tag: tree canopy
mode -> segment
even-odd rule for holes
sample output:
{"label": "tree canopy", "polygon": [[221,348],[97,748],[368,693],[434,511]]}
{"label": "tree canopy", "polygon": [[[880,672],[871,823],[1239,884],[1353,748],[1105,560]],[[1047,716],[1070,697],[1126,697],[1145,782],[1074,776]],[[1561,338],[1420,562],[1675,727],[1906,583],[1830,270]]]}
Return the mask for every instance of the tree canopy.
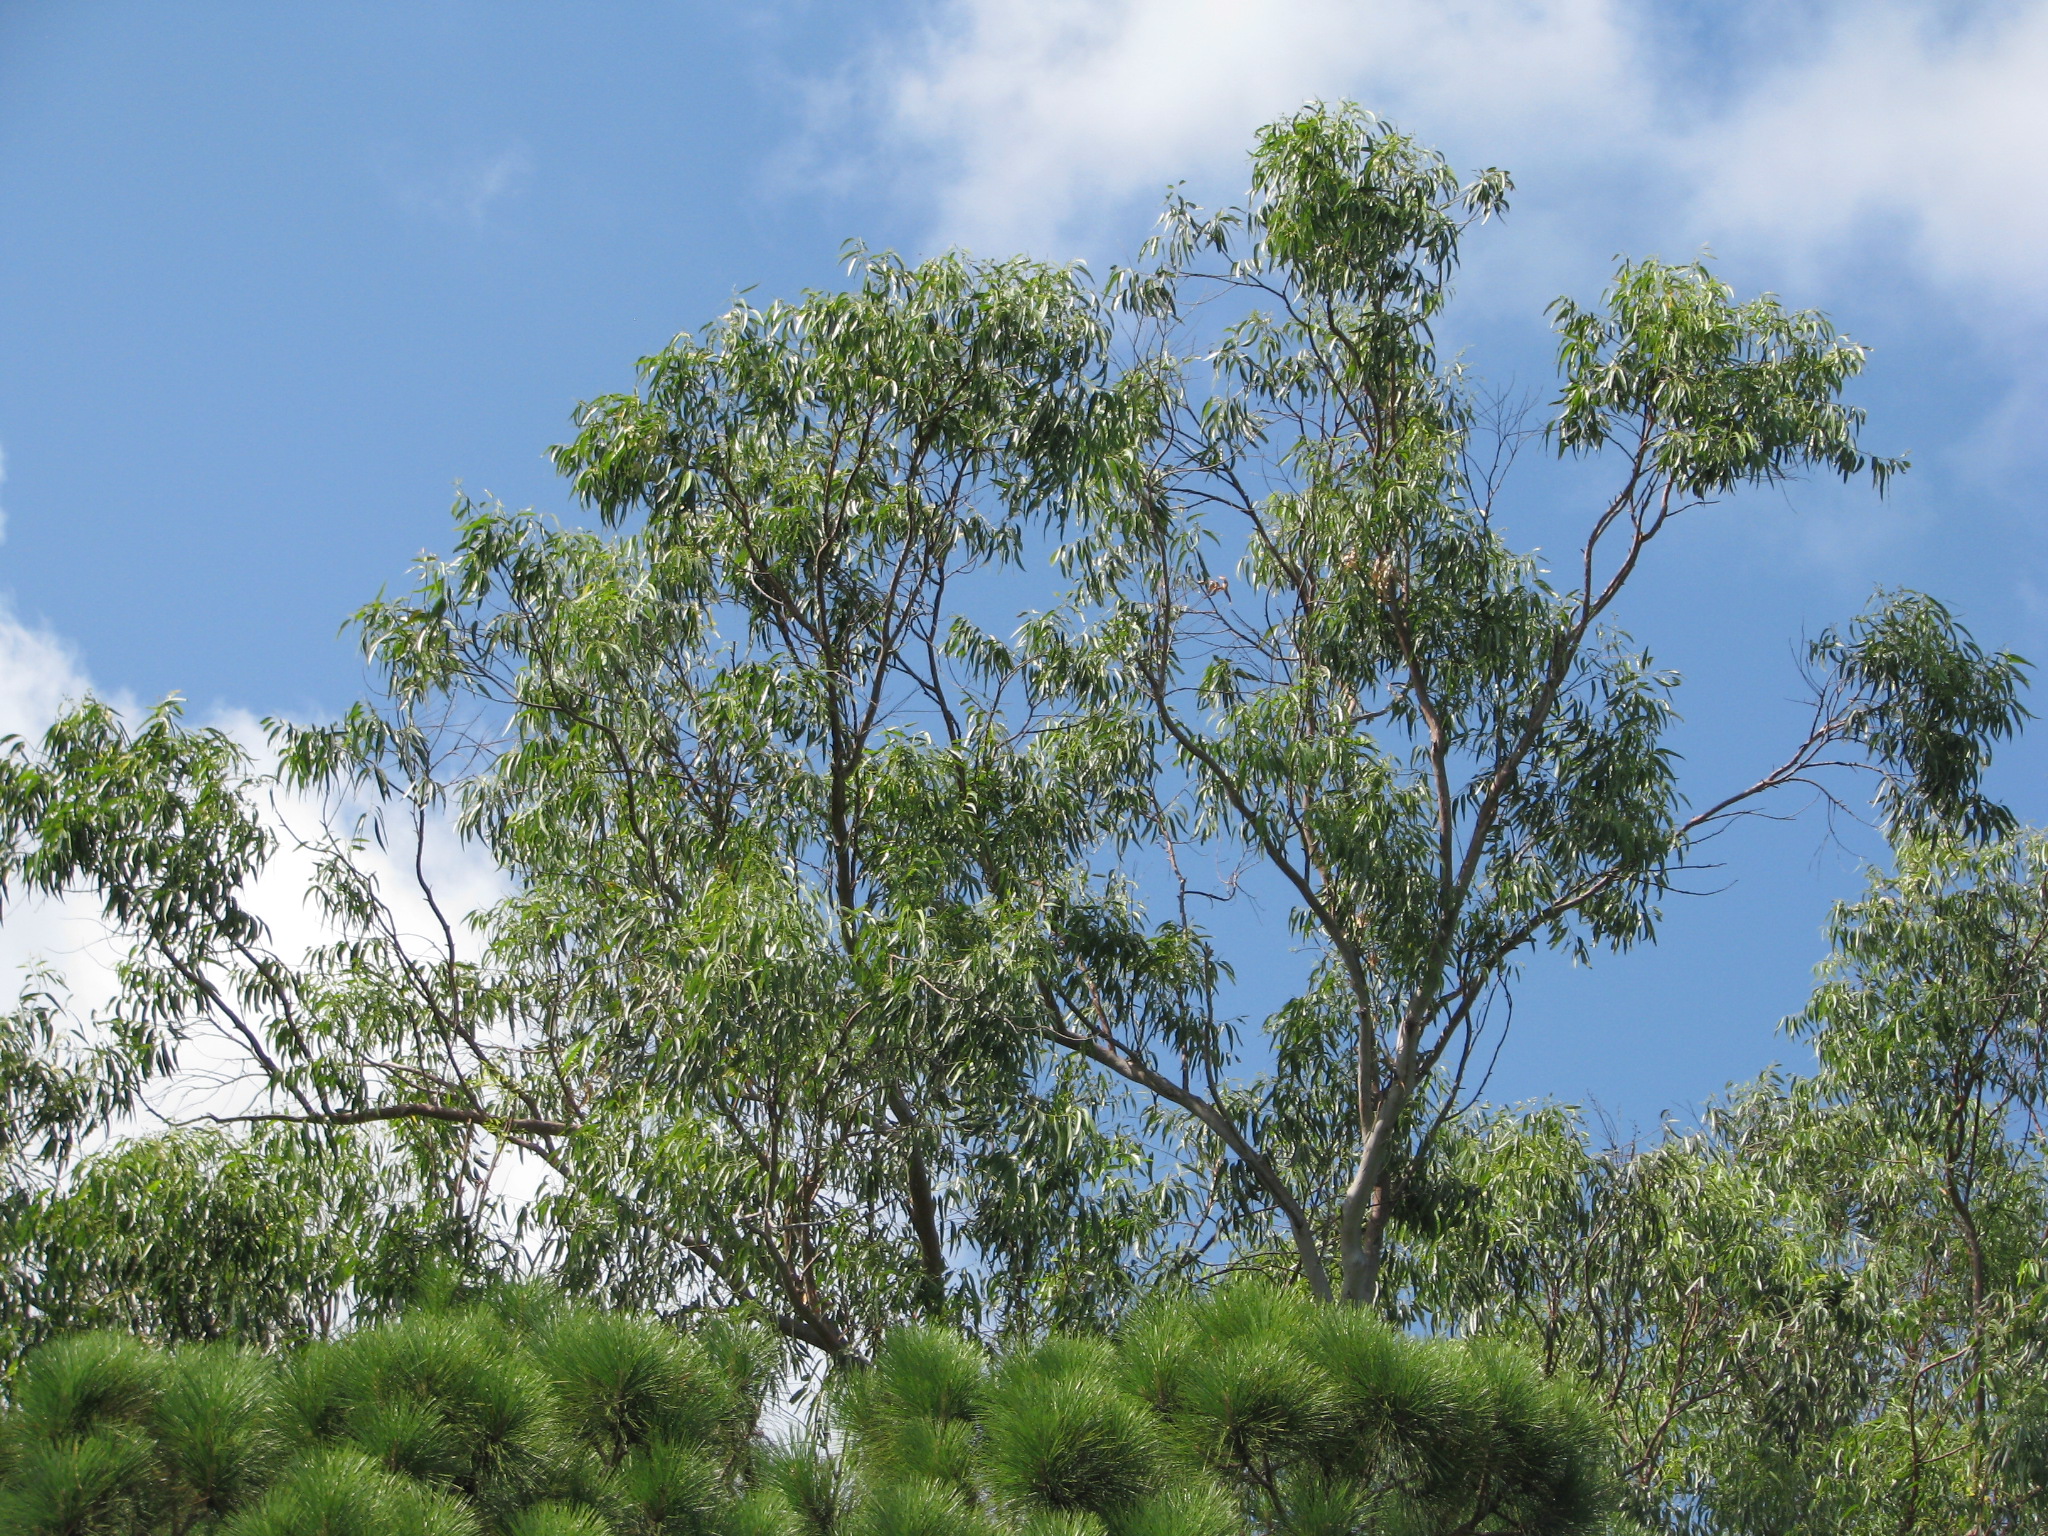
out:
{"label": "tree canopy", "polygon": [[[1160,1520],[1322,1531],[1581,1529],[1599,1500],[1670,1531],[1992,1529],[2043,1476],[2038,1375],[2041,849],[1983,786],[1991,748],[2022,725],[2025,662],[1979,643],[1936,598],[1887,590],[1808,648],[1809,727],[1736,783],[1694,783],[1669,742],[1680,681],[1618,623],[1668,529],[1734,494],[1812,472],[1884,486],[1905,464],[1867,449],[1848,391],[1866,355],[1819,314],[1736,293],[1706,265],[1626,259],[1598,298],[1555,302],[1556,391],[1543,421],[1495,420],[1467,371],[1435,350],[1462,242],[1508,209],[1505,173],[1468,176],[1371,115],[1310,107],[1259,134],[1246,203],[1212,212],[1175,197],[1137,260],[1114,270],[851,250],[844,287],[729,312],[642,361],[636,390],[585,403],[554,459],[587,523],[459,499],[451,550],[357,616],[376,693],[329,724],[274,723],[264,744],[87,699],[0,761],[0,898],[90,901],[127,948],[112,1002],[84,1016],[44,977],[0,1025],[9,1348],[84,1326],[266,1346],[324,1337],[530,1272],[625,1310],[748,1320],[838,1381],[953,1359],[975,1406],[891,1416],[881,1385],[846,1398],[848,1445],[919,1480],[872,1494],[921,1531],[972,1522],[1029,1486],[1018,1446],[1127,1436],[1133,1490],[1194,1445],[1205,1473]],[[1474,1107],[1471,1067],[1524,965],[1647,944],[1703,841],[1741,815],[1870,797],[1896,860],[1837,920],[1827,977],[1802,1020],[1820,1075],[1757,1085],[1653,1148],[1597,1148],[1569,1111]],[[1576,1470],[1518,1514],[1468,1425],[1440,1466],[1346,1420],[1344,1362],[1396,1349],[1386,1324],[1476,1338],[1414,1377],[1609,1434],[1599,1497]],[[1272,1422],[1184,1419],[1180,1385],[1129,1386],[1170,1295],[1188,1358],[1270,1354]],[[1538,442],[1608,477],[1550,566],[1511,543],[1515,451]],[[476,912],[451,907],[428,850],[444,834],[487,857],[505,894]],[[327,937],[299,953],[266,925],[259,884],[299,877]],[[1304,958],[1290,996],[1247,1017],[1236,974],[1290,941]],[[1009,1386],[1094,1407],[1005,1428]],[[1435,1512],[1404,1526],[1379,1501],[1429,1486]],[[1202,1286],[1249,1271],[1270,1283],[1198,1303]],[[143,1112],[179,1122],[167,1136],[119,1138]]]}

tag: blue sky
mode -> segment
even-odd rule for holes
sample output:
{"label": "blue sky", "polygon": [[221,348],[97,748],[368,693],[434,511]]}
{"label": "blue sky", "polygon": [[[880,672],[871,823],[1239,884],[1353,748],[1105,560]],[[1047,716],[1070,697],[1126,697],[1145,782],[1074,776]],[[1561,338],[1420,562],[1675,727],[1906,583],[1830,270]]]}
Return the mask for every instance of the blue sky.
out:
{"label": "blue sky", "polygon": [[[1511,218],[1474,238],[1449,339],[1487,376],[1540,395],[1550,376],[1543,304],[1555,294],[1595,295],[1615,253],[1713,254],[1732,280],[1823,308],[1876,351],[1862,387],[1874,446],[1912,452],[1916,467],[1887,502],[1824,484],[1754,498],[1703,517],[1667,550],[1624,622],[1688,679],[1682,746],[1702,792],[1760,767],[1797,726],[1794,646],[1889,583],[1934,590],[1990,641],[2048,658],[2048,552],[2035,467],[2048,391],[2048,2],[1549,0],[935,0],[922,4],[539,4],[159,5],[11,0],[0,8],[0,598],[0,729],[19,729],[80,682],[144,700],[178,689],[204,710],[320,716],[348,702],[363,678],[339,625],[442,534],[454,484],[566,512],[543,458],[579,398],[628,384],[633,360],[751,286],[760,297],[833,282],[844,237],[918,253],[952,245],[1108,262],[1131,253],[1168,181],[1213,200],[1238,191],[1251,129],[1312,96],[1359,98],[1468,165],[1505,164],[1520,182]],[[1855,889],[1856,857],[1813,816],[1729,838],[1720,896],[1675,904],[1660,947],[1581,972],[1533,964],[1493,1090],[1598,1102],[1624,1122],[1649,1123],[1795,1052],[1773,1029],[1804,997],[1829,900]],[[1598,478],[1532,465],[1506,516],[1519,543],[1560,537]],[[1999,781],[2025,818],[2048,822],[2042,738],[2009,752]]]}

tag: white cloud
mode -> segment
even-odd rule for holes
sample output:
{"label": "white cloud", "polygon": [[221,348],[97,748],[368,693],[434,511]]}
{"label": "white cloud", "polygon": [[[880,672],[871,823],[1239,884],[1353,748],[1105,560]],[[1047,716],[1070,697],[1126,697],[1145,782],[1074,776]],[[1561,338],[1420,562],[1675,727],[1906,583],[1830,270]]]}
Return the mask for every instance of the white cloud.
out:
{"label": "white cloud", "polygon": [[1501,163],[1524,174],[1523,214],[1547,201],[1564,234],[1603,261],[1620,239],[1662,245],[1671,256],[1740,236],[1747,248],[1799,263],[1888,260],[1962,297],[1967,319],[1995,333],[2009,304],[2038,319],[2048,307],[2048,0],[1958,6],[1933,0],[1828,0],[1818,8],[1739,0],[1713,12],[1712,41],[1685,40],[1674,7],[1648,0],[1282,0],[945,0],[924,36],[876,67],[873,82],[894,147],[911,150],[936,211],[937,236],[984,249],[1028,248],[1055,255],[1101,218],[1183,176],[1229,195],[1239,188],[1251,130],[1313,97],[1355,97],[1464,159]]}
{"label": "white cloud", "polygon": [[1792,252],[1810,258],[1868,254],[1870,242],[1897,241],[1920,274],[1984,303],[1982,319],[1997,324],[2002,298],[2037,317],[2048,312],[2048,5],[2035,0],[1956,19],[1958,13],[1902,4],[1843,6],[1813,53],[1759,77],[1735,110],[1691,135],[1678,158],[1698,187],[1696,217],[1706,224],[1762,231]]}
{"label": "white cloud", "polygon": [[496,203],[516,191],[532,167],[524,147],[514,146],[488,159],[465,167],[449,177],[443,205],[447,210],[458,212],[472,224],[481,224]]}
{"label": "white cloud", "polygon": [[45,629],[32,629],[0,605],[0,736],[14,735],[33,736],[53,721],[64,701],[77,698],[89,688],[75,653],[58,638]]}
{"label": "white cloud", "polygon": [[1046,247],[1079,220],[1129,196],[1152,194],[1171,181],[1239,167],[1254,128],[1314,97],[1356,97],[1394,117],[1448,113],[1506,127],[1541,117],[1558,136],[1594,136],[1640,111],[1631,37],[1613,0],[1375,0],[1292,0],[1059,0],[1023,7],[1001,0],[957,0],[907,61],[885,68],[880,87],[897,135],[926,149],[937,170],[941,228],[946,237],[986,248]]}

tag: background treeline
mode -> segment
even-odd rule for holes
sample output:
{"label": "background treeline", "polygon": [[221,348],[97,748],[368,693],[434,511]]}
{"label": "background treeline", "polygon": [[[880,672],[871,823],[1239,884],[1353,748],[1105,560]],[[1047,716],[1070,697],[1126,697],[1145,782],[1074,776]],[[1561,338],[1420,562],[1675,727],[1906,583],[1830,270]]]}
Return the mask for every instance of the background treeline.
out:
{"label": "background treeline", "polygon": [[[1136,265],[1110,273],[948,256],[916,265],[855,250],[847,288],[729,314],[644,360],[638,391],[585,404],[556,459],[592,528],[463,500],[450,555],[359,617],[378,692],[331,726],[276,725],[260,751],[163,708],[134,719],[88,699],[0,761],[0,896],[90,902],[124,948],[111,999],[84,1007],[38,976],[0,1024],[0,1320],[10,1357],[77,1328],[117,1328],[166,1344],[300,1345],[533,1274],[626,1313],[746,1320],[777,1340],[791,1377],[865,1378],[908,1324],[968,1332],[1018,1355],[1046,1339],[1131,1338],[1146,1300],[1251,1270],[1316,1302],[1305,1328],[1396,1328],[1492,1341],[1474,1354],[1596,1414],[1603,1494],[1648,1528],[1724,1532],[2030,1530],[2048,1467],[2041,1352],[2041,958],[2048,851],[1982,790],[1990,749],[2023,721],[2021,660],[1981,646],[1931,597],[1891,591],[1809,648],[1807,728],[1734,785],[1689,784],[1667,739],[1678,682],[1617,626],[1663,533],[1728,495],[1813,470],[1882,484],[1904,464],[1865,452],[1846,389],[1864,357],[1821,316],[1734,293],[1703,266],[1626,261],[1597,303],[1556,303],[1560,374],[1547,418],[1498,411],[1432,345],[1462,237],[1507,207],[1505,174],[1470,177],[1357,110],[1314,108],[1261,134],[1245,207],[1212,213],[1176,200]],[[1893,855],[1836,923],[1827,977],[1800,1021],[1820,1074],[1756,1085],[1653,1146],[1604,1147],[1565,1111],[1497,1112],[1469,1102],[1517,971],[1543,948],[1583,957],[1653,940],[1665,896],[1730,818],[1818,798],[1872,803]],[[1552,1529],[1495,1512],[1399,1514],[1369,1489],[1301,1503],[1321,1431],[1302,1430],[1287,1465],[1203,1460],[1245,1519],[1298,1531]],[[1570,554],[1545,566],[1508,543],[1507,468],[1538,444],[1606,475]],[[939,1483],[927,1514],[1001,1504],[989,1426],[930,1432]],[[435,882],[435,845],[460,837],[497,870],[501,899],[458,911]],[[1299,955],[1281,1006],[1248,1018],[1235,976]],[[319,944],[285,943],[280,888],[321,919]],[[561,1484],[562,1520],[624,1518]]]}

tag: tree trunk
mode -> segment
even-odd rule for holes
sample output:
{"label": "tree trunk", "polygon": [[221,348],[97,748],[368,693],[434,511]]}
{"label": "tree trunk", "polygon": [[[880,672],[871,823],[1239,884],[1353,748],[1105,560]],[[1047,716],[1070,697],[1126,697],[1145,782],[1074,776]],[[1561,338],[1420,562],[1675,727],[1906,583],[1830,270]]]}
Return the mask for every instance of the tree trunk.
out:
{"label": "tree trunk", "polygon": [[1340,1299],[1349,1305],[1371,1306],[1377,1301],[1386,1227],[1391,1215],[1386,1186],[1393,1141],[1407,1096],[1405,1084],[1397,1077],[1381,1098],[1341,1209],[1339,1230],[1341,1279]]}

